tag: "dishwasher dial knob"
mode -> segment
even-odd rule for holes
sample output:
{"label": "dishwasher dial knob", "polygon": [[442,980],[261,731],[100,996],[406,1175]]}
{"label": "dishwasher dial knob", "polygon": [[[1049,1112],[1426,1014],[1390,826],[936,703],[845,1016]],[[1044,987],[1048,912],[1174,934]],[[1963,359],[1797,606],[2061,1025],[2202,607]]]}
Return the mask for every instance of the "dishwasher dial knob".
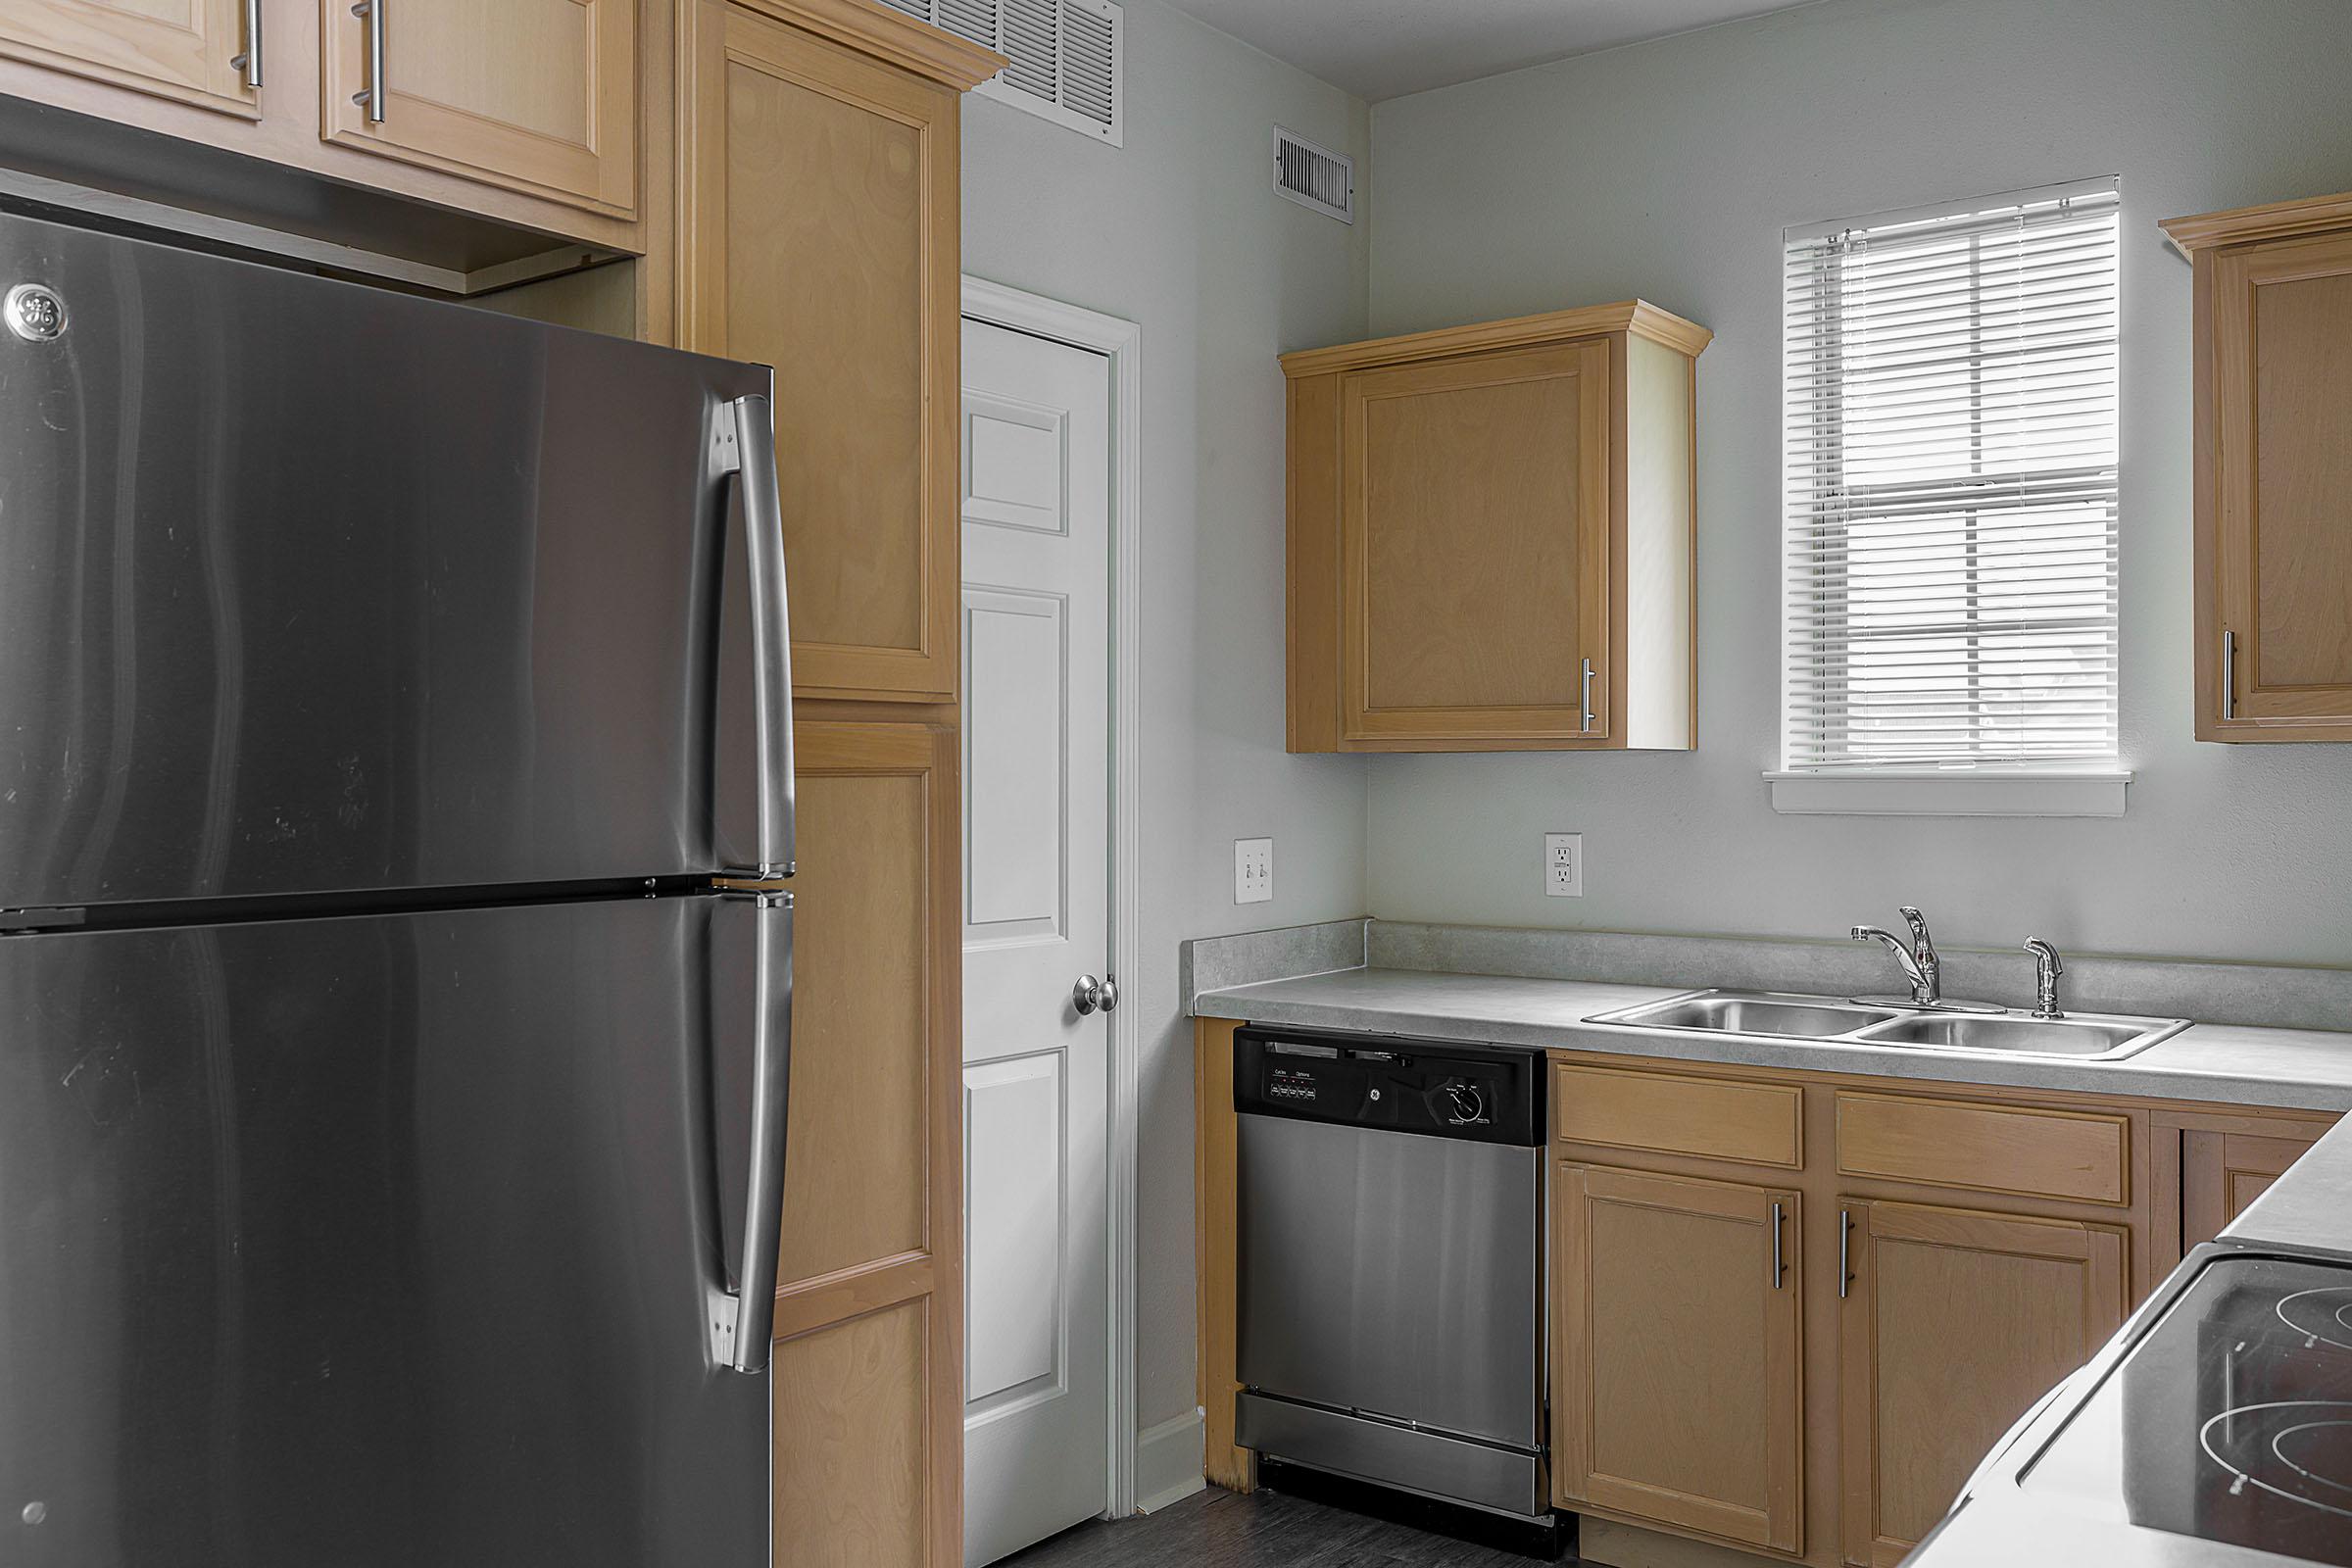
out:
{"label": "dishwasher dial knob", "polygon": [[1486,1120],[1483,1097],[1474,1085],[1457,1080],[1445,1084],[1444,1089],[1450,1111],[1450,1121],[1456,1125],[1478,1124]]}

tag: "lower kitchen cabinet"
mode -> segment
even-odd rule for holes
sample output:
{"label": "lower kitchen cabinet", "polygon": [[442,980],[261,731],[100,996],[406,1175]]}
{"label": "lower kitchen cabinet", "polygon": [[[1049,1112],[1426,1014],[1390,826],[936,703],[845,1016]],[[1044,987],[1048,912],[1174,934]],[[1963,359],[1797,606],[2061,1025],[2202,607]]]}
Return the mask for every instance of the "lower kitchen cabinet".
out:
{"label": "lower kitchen cabinet", "polygon": [[918,1298],[778,1343],[774,1348],[774,1558],[778,1568],[822,1564],[907,1568],[956,1562],[939,1534],[941,1465],[959,1463],[959,1445],[942,1451],[934,1436],[931,1379],[946,1374],[932,1363],[934,1300]]}
{"label": "lower kitchen cabinet", "polygon": [[[2297,1119],[2275,1116],[2192,1113],[2158,1117],[2155,1130],[2160,1156],[2177,1158],[2177,1172],[2159,1171],[2158,1180],[2165,1198],[2178,1200],[2177,1245],[2157,1260],[2160,1268],[2176,1263],[2186,1250],[2219,1236],[2334,1123],[2331,1117]],[[2160,1241],[2175,1241],[2171,1226],[2160,1226]]]}
{"label": "lower kitchen cabinet", "polygon": [[798,839],[794,1017],[788,1103],[789,1128],[775,1344],[775,1563],[781,1568],[950,1568],[961,1562],[962,1344],[959,795],[956,731],[947,724],[840,721],[806,704],[797,727]]}
{"label": "lower kitchen cabinet", "polygon": [[1790,1553],[1802,1547],[1801,1241],[1798,1195],[1791,1191],[1561,1162],[1554,1176],[1554,1486],[1563,1506],[1586,1505]]}
{"label": "lower kitchen cabinet", "polygon": [[2120,1326],[2127,1310],[2128,1231],[2117,1226],[1886,1201],[1852,1201],[1841,1207],[1846,1271],[1839,1332],[1844,1557],[1863,1568],[1891,1568],[1940,1520],[1984,1453],[2037,1397],[2081,1365]]}
{"label": "lower kitchen cabinet", "polygon": [[[1587,1517],[1585,1560],[1615,1565],[1763,1563],[1891,1568],[1938,1525],[1984,1455],[2032,1405],[2097,1351],[2180,1252],[2224,1228],[2336,1119],[2322,1112],[1554,1051],[1549,1057],[1550,1435],[1554,1503]],[[1200,1020],[1198,1060],[1200,1386],[1211,1482],[1244,1491],[1254,1483],[1254,1455],[1235,1443],[1237,1167],[1230,1020]]]}

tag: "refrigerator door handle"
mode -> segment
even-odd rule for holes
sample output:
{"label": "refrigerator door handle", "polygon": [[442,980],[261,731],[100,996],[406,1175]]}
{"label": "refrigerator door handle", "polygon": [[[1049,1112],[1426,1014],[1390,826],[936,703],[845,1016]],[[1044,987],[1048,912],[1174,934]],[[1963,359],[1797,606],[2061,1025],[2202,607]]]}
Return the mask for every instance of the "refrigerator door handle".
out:
{"label": "refrigerator door handle", "polygon": [[746,564],[750,581],[758,764],[758,864],[744,873],[763,879],[792,876],[795,862],[793,736],[788,593],[772,403],[767,395],[754,394],[731,400],[731,418],[720,420],[715,451],[723,472],[736,473],[741,495]]}
{"label": "refrigerator door handle", "polygon": [[732,1291],[725,1285],[722,1261],[718,1282],[710,1291],[710,1349],[715,1365],[756,1376],[768,1370],[780,1259],[780,1238],[786,1148],[792,1010],[793,897],[788,892],[744,892],[727,895],[756,903],[758,921],[757,987],[749,1170],[739,1282]]}

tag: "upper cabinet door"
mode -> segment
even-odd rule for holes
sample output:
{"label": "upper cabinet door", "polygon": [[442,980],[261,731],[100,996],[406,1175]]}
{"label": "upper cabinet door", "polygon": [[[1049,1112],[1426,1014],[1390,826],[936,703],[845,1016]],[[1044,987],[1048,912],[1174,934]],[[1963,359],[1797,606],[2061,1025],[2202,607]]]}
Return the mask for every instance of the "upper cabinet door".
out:
{"label": "upper cabinet door", "polygon": [[2199,719],[2204,739],[2352,739],[2352,231],[2231,247],[2211,257],[2211,497],[2219,628],[2207,640],[2233,644],[2222,660],[2225,683]]}
{"label": "upper cabinet door", "polygon": [[700,0],[689,13],[680,279],[683,346],[774,367],[777,455],[791,593],[795,688],[805,696],[953,703],[957,691],[956,397],[959,334],[956,91],[724,0]]}
{"label": "upper cabinet door", "polygon": [[[0,54],[187,103],[251,118],[258,114],[259,93],[246,83],[246,55],[250,47],[248,0],[7,0],[0,4]],[[257,22],[260,8],[256,3],[250,13]]]}
{"label": "upper cabinet door", "polygon": [[320,0],[322,135],[328,140],[621,217],[635,212],[637,157],[635,0]]}
{"label": "upper cabinet door", "polygon": [[1610,342],[1590,340],[1347,374],[1341,385],[1341,743],[1602,741],[1610,734],[1608,661],[1611,553]]}

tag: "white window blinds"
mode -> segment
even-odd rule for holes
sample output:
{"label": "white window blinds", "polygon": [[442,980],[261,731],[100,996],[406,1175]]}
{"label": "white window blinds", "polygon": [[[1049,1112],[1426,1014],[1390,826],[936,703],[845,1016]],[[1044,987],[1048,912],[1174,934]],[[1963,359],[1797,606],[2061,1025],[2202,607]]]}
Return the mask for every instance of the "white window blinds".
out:
{"label": "white window blinds", "polygon": [[1784,453],[1786,602],[1785,767],[1819,773],[1995,763],[2030,769],[2079,769],[2114,760],[2118,747],[2118,189],[2108,179],[1786,232]]}

